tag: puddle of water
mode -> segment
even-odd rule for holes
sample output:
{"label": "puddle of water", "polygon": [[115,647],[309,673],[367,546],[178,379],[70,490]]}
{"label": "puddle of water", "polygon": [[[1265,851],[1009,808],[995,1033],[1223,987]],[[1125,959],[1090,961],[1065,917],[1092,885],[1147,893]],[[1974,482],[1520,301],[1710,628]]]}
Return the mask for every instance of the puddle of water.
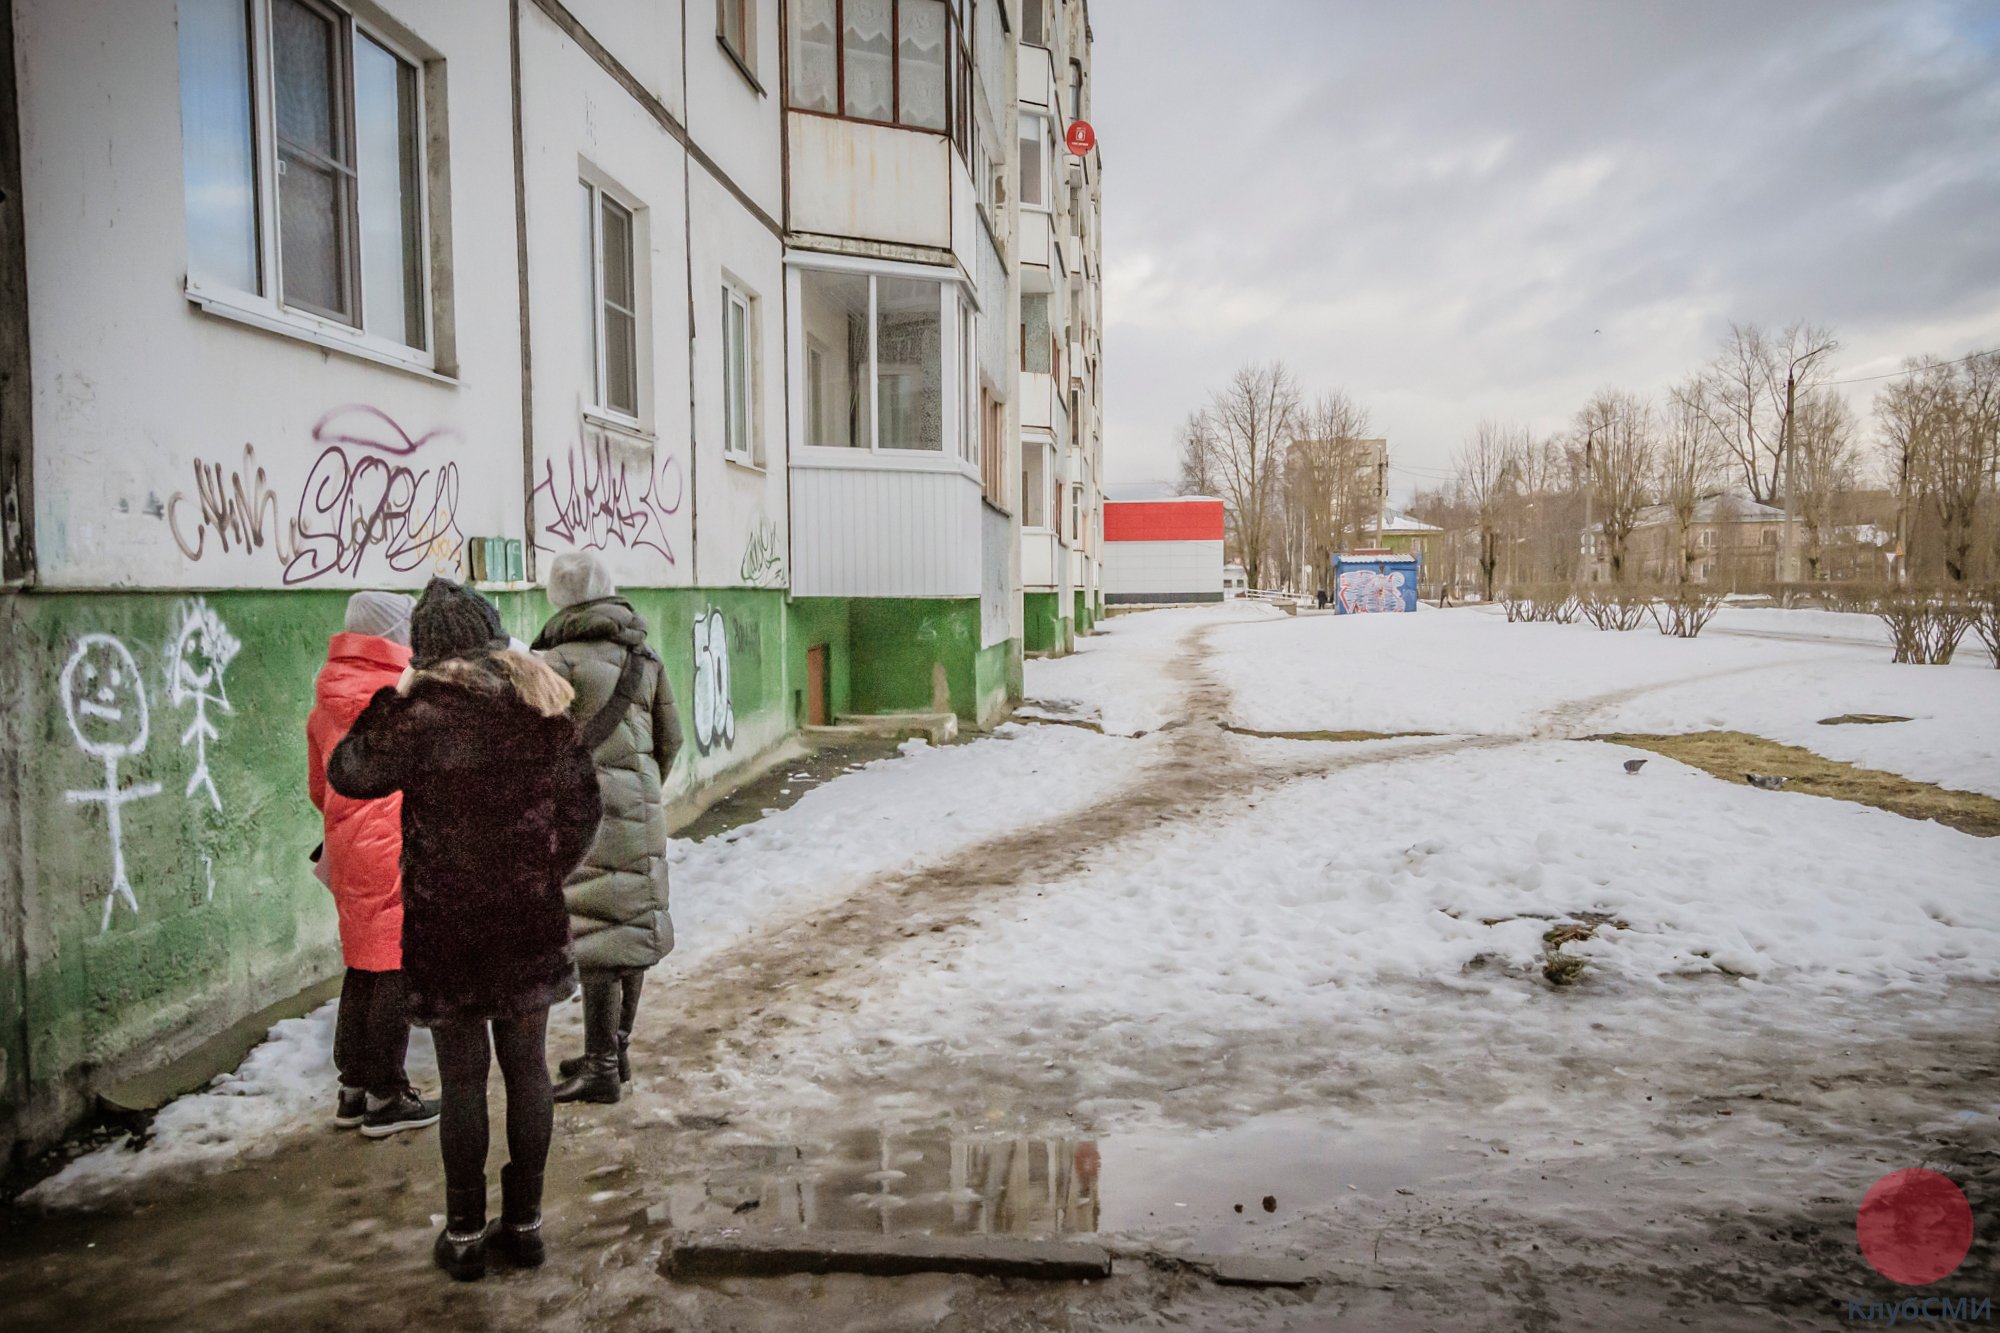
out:
{"label": "puddle of water", "polygon": [[728,1163],[699,1180],[670,1187],[666,1201],[669,1224],[679,1229],[723,1226],[942,1235],[1051,1235],[1094,1231],[1097,1226],[1098,1148],[1089,1140],[951,1135],[940,1131],[912,1134],[866,1129],[849,1131],[810,1149],[793,1146],[744,1146],[730,1150]]}
{"label": "puddle of water", "polygon": [[1350,1128],[1302,1113],[1258,1117],[1226,1130],[1205,1134],[1147,1134],[1118,1136],[1104,1141],[1101,1228],[1115,1233],[1169,1229],[1186,1234],[1198,1248],[1224,1251],[1245,1247],[1257,1235],[1296,1222],[1303,1212],[1354,1194],[1378,1197],[1416,1188],[1452,1170],[1454,1151],[1434,1129]]}
{"label": "puddle of water", "polygon": [[1381,1196],[1412,1189],[1454,1168],[1454,1151],[1435,1130],[1355,1129],[1301,1114],[1260,1117],[1220,1132],[1130,1134],[1100,1139],[1001,1136],[855,1129],[813,1146],[746,1145],[727,1150],[725,1165],[668,1188],[664,1221],[677,1228],[807,1229],[889,1234],[1049,1236],[1087,1232],[1140,1233],[1168,1231],[1214,1250],[1242,1249],[1254,1240],[1350,1194]]}

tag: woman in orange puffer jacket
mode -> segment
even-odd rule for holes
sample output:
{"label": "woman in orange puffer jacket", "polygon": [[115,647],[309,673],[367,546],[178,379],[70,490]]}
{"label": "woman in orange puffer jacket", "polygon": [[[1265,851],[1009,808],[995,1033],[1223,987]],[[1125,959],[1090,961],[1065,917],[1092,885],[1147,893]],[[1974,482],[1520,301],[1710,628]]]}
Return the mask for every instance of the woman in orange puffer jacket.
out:
{"label": "woman in orange puffer jacket", "polygon": [[401,971],[402,904],[400,794],[363,802],[332,792],[325,775],[328,757],[378,690],[395,686],[411,661],[409,625],[414,600],[403,594],[362,592],[349,600],[344,631],[331,638],[327,661],[315,682],[315,704],[307,723],[309,795],[324,817],[325,839],[318,872],[335,896],[345,973],[337,1016],[333,1057],[340,1083],[335,1123],[375,1138],[436,1122],[437,1103],[420,1098],[409,1085],[404,1068],[409,1036]]}

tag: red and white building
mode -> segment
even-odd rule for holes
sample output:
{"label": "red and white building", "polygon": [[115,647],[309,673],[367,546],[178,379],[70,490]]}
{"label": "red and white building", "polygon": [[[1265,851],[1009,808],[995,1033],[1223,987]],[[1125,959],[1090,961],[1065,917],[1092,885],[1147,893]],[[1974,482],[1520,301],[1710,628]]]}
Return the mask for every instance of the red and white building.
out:
{"label": "red and white building", "polygon": [[1204,496],[1119,501],[1107,498],[1104,504],[1104,588],[1107,605],[1215,602],[1223,599],[1224,502]]}

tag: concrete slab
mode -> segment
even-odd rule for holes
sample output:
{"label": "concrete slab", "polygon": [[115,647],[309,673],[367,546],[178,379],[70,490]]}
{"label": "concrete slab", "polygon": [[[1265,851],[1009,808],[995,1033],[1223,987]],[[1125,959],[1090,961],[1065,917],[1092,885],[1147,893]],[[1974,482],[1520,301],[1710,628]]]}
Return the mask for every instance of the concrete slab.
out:
{"label": "concrete slab", "polygon": [[1042,1241],[1003,1237],[944,1237],[825,1232],[719,1232],[682,1235],[668,1246],[661,1263],[662,1273],[675,1279],[841,1273],[881,1276],[940,1273],[1066,1281],[1108,1278],[1111,1274],[1112,1256],[1103,1245],[1078,1241]]}

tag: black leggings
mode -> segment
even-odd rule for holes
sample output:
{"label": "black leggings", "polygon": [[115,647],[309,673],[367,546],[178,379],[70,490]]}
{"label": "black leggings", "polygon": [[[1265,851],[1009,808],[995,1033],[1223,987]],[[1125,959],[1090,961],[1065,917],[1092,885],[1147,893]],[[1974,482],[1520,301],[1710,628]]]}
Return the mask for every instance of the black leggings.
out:
{"label": "black leggings", "polygon": [[440,1139],[447,1190],[484,1189],[488,1140],[487,1089],[490,1055],[496,1055],[505,1088],[507,1141],[510,1163],[517,1174],[541,1175],[552,1139],[553,1105],[545,1051],[547,1010],[539,1010],[515,1018],[491,1020],[490,1025],[483,1021],[437,1023],[432,1028],[442,1084]]}
{"label": "black leggings", "polygon": [[362,1088],[382,1099],[395,1097],[406,1087],[405,1064],[410,1029],[404,1010],[405,989],[400,971],[372,971],[350,968],[345,972],[336,1019],[333,1053],[334,1064],[343,1087]]}
{"label": "black leggings", "polygon": [[581,972],[586,1053],[602,1055],[617,1052],[621,1033],[628,1036],[633,1028],[645,977],[644,968],[586,969]]}

